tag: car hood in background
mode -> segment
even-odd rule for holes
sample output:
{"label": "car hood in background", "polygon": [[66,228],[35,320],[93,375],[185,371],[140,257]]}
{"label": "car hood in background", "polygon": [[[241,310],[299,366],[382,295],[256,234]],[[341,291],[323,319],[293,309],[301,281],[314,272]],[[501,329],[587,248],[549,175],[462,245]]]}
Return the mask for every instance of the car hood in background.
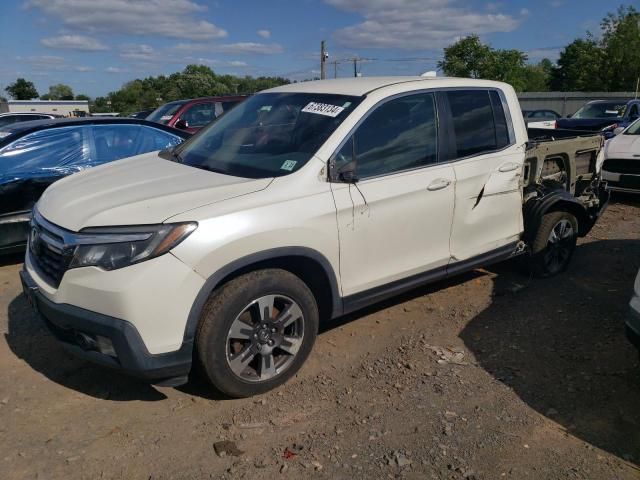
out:
{"label": "car hood in background", "polygon": [[607,142],[606,153],[607,158],[635,158],[640,160],[640,135],[631,135],[619,134]]}
{"label": "car hood in background", "polygon": [[156,224],[185,211],[264,189],[273,179],[248,179],[209,172],[160,158],[157,151],[112,163],[69,176],[55,183],[45,191],[37,205],[38,210],[48,221],[75,232],[87,227],[126,225]]}
{"label": "car hood in background", "polygon": [[614,118],[593,118],[589,119],[573,118],[561,118],[557,120],[556,128],[561,129],[590,130],[588,131],[599,131],[604,128],[621,122],[622,118],[612,117]]}

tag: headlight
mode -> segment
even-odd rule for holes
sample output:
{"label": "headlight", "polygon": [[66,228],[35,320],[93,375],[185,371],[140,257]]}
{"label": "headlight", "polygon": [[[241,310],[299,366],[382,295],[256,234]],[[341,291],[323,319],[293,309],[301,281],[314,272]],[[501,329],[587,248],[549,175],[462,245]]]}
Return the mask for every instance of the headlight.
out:
{"label": "headlight", "polygon": [[106,227],[83,229],[76,239],[76,247],[69,268],[94,266],[109,270],[117,269],[159,256],[167,252],[184,240],[187,236],[197,228],[197,222],[133,227]]}

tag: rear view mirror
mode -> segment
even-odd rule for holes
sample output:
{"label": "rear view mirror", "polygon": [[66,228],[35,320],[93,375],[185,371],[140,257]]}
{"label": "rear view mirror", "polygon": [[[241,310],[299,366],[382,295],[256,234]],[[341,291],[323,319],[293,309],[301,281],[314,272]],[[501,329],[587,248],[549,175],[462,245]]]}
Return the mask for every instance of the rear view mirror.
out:
{"label": "rear view mirror", "polygon": [[190,127],[187,121],[183,119],[179,119],[174,125],[174,127],[180,129],[184,130]]}

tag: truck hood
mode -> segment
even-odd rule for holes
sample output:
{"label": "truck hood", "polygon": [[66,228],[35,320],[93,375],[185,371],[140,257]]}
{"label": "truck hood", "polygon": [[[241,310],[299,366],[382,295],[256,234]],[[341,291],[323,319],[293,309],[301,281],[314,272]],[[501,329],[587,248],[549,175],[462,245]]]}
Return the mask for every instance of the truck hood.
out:
{"label": "truck hood", "polygon": [[607,142],[606,153],[607,158],[635,158],[640,160],[640,135],[629,135],[619,134]]}
{"label": "truck hood", "polygon": [[160,158],[157,151],[89,169],[65,178],[53,184],[44,192],[37,205],[38,210],[48,221],[75,232],[90,226],[136,225],[161,223],[170,217],[202,206],[222,201],[261,190],[267,187],[273,179],[247,179],[210,172]]}

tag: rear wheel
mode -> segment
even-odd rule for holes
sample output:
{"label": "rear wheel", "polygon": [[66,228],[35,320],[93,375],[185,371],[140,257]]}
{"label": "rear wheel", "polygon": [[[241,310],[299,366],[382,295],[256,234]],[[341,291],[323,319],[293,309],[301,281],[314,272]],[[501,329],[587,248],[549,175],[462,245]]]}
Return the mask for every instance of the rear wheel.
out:
{"label": "rear wheel", "polygon": [[319,314],[314,296],[304,282],[290,272],[277,269],[266,269],[240,276],[213,293],[204,310],[196,340],[199,360],[207,377],[216,388],[231,397],[245,397],[265,392],[285,382],[298,371],[310,353],[317,334]]}
{"label": "rear wheel", "polygon": [[544,215],[532,246],[531,266],[534,274],[541,277],[550,277],[565,271],[569,264],[576,246],[578,233],[578,223],[575,216],[565,211],[550,212]]}

